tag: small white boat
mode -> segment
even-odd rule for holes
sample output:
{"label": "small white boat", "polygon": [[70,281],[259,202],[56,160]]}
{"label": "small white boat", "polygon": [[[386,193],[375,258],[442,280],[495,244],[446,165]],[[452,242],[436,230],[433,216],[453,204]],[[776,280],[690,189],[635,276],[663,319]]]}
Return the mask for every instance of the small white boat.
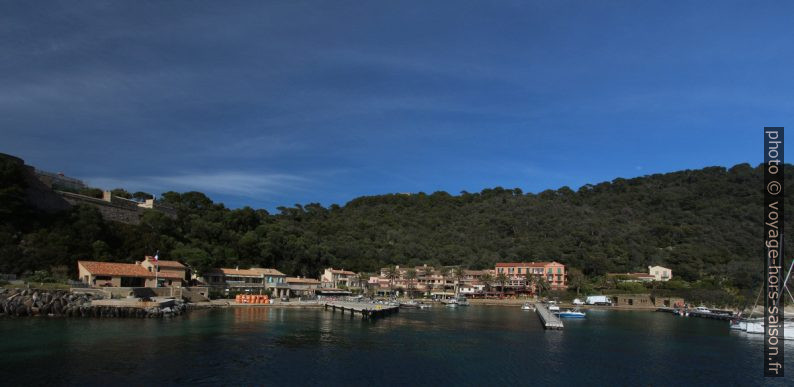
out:
{"label": "small white boat", "polygon": [[534,310],[534,308],[532,304],[528,302],[527,302],[523,304],[521,308],[523,310]]}
{"label": "small white boat", "polygon": [[428,309],[432,307],[432,305],[423,303],[421,303],[418,305],[420,309]]}
{"label": "small white boat", "polygon": [[548,306],[549,311],[554,312],[558,312],[560,311],[560,307],[559,306],[555,304],[552,304]]}
{"label": "small white boat", "polygon": [[699,306],[695,308],[694,309],[693,311],[701,313],[712,313],[709,309],[704,306]]}
{"label": "small white boat", "polygon": [[400,307],[403,308],[419,308],[419,304],[417,301],[413,300],[408,300],[408,301],[401,303],[400,302]]}
{"label": "small white boat", "polygon": [[[765,328],[764,330],[765,325],[762,317],[761,319],[756,319],[743,321],[739,321],[737,325],[742,326],[742,322],[745,328],[746,329],[735,328],[746,331],[749,334],[764,334]],[[784,340],[794,340],[794,321],[784,321],[782,325],[784,332]]]}
{"label": "small white boat", "polygon": [[458,306],[457,302],[449,302],[444,304],[446,305],[444,306],[452,308],[457,308]]}

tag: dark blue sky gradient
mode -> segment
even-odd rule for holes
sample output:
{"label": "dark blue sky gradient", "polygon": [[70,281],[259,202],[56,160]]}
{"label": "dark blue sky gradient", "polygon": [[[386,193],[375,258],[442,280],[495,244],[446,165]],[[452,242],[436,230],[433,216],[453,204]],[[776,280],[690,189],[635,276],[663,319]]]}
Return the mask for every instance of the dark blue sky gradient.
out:
{"label": "dark blue sky gradient", "polygon": [[0,1],[0,152],[13,154],[44,170],[60,171],[104,188],[122,187],[153,192],[199,190],[232,207],[247,205],[269,209],[299,203],[343,204],[357,196],[397,192],[476,191],[496,185],[533,192],[682,169],[762,161],[761,127],[789,124],[794,112],[794,29],[791,25],[793,2],[577,1],[492,2],[456,1],[349,2],[341,1],[218,1],[52,2]]}

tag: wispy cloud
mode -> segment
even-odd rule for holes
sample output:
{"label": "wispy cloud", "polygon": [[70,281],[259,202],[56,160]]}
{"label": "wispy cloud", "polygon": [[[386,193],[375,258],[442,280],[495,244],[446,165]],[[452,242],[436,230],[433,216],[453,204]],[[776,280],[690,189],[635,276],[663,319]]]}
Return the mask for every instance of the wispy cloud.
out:
{"label": "wispy cloud", "polygon": [[265,195],[275,195],[304,190],[306,186],[311,180],[302,176],[278,173],[258,173],[226,171],[224,172],[198,173],[189,173],[166,176],[144,176],[127,178],[105,177],[90,177],[85,179],[88,184],[106,189],[110,189],[119,187],[136,191],[141,190],[156,193],[167,191],[193,191],[253,198]]}

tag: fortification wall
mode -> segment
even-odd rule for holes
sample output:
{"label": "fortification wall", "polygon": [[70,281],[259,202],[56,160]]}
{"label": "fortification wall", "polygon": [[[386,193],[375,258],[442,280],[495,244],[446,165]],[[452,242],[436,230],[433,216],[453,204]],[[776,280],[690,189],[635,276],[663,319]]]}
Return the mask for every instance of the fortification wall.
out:
{"label": "fortification wall", "polygon": [[68,192],[54,190],[46,181],[42,181],[34,168],[25,164],[23,160],[14,156],[0,153],[0,158],[10,161],[17,164],[24,169],[24,175],[26,187],[26,200],[29,205],[43,211],[52,212],[67,210],[75,205],[91,205],[99,210],[104,219],[130,224],[139,224],[142,215],[146,209],[151,209],[162,213],[172,218],[176,218],[176,212],[173,208],[160,204],[153,200],[142,203],[114,196],[109,192],[104,192],[104,200]]}
{"label": "fortification wall", "polygon": [[98,209],[102,215],[104,219],[114,221],[136,225],[140,223],[140,217],[142,213],[142,209],[134,206],[130,206],[126,203],[110,202],[95,198],[62,191],[57,191],[66,201],[72,205],[91,205]]}

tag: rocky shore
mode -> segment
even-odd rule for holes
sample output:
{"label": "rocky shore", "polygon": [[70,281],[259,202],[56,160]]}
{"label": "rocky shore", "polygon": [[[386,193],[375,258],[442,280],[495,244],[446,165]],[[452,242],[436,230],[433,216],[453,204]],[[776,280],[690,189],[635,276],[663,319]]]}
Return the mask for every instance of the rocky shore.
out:
{"label": "rocky shore", "polygon": [[103,298],[90,294],[77,294],[63,290],[57,290],[53,291],[32,289],[0,289],[0,316],[24,317],[29,316],[116,318],[120,317],[143,318],[168,317],[184,314],[187,309],[186,304],[181,300],[175,300],[173,305],[165,307],[154,307],[142,308],[134,307],[100,306],[92,305],[93,300]]}

